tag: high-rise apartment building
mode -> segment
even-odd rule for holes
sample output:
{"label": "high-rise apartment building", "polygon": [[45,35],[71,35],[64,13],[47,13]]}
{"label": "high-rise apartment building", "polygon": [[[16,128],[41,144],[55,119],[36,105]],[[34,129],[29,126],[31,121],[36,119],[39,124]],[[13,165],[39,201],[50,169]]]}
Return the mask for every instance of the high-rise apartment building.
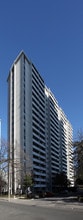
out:
{"label": "high-rise apartment building", "polygon": [[10,160],[9,167],[11,188],[11,192],[16,192],[18,186],[22,184],[24,175],[32,171],[34,175],[34,188],[37,190],[52,190],[53,186],[53,178],[55,174],[61,171],[65,172],[73,185],[73,171],[72,156],[68,155],[72,151],[71,147],[72,137],[72,127],[67,118],[62,110],[59,106],[57,101],[52,93],[46,86],[44,81],[39,73],[33,64],[28,59],[24,52],[21,52],[14,62],[10,70],[8,78],[8,139],[10,146]]}

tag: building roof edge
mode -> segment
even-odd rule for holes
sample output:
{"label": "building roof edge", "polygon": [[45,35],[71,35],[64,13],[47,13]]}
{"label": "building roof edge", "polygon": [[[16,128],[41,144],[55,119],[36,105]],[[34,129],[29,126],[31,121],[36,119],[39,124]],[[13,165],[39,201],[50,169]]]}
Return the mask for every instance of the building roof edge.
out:
{"label": "building roof edge", "polygon": [[27,57],[24,51],[22,49],[19,54],[17,56],[10,68],[9,73],[7,78],[7,82],[8,81],[10,73],[14,65],[14,63],[15,65],[23,54],[26,58],[29,64],[31,63]]}

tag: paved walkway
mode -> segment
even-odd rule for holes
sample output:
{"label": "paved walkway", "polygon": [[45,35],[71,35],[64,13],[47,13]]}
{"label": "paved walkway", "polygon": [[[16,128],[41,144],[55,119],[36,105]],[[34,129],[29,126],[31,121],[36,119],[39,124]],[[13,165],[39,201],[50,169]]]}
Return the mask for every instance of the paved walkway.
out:
{"label": "paved walkway", "polygon": [[2,198],[4,197],[0,198],[0,201],[5,200],[3,201],[8,202],[20,204],[34,206],[40,206],[52,208],[62,208],[67,209],[65,208],[72,209],[79,209],[83,210],[83,203],[79,202],[77,202],[75,197],[63,197],[59,198],[58,196],[58,198],[54,197],[50,198],[34,199],[30,199],[18,198],[13,198],[7,199],[9,198]]}

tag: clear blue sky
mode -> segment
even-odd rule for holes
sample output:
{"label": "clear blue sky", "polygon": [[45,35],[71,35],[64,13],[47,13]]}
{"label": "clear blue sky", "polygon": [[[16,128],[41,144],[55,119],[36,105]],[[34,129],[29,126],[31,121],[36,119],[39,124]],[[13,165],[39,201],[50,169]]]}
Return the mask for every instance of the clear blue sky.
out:
{"label": "clear blue sky", "polygon": [[2,120],[2,136],[6,138],[7,136],[7,82],[6,82],[10,67],[14,60],[21,50],[24,50],[30,60],[32,60],[44,79],[46,84],[51,90],[54,94],[59,104],[64,111],[72,125],[74,132],[74,139],[79,129],[83,130],[83,0],[13,0],[1,0],[0,3],[0,117]]}

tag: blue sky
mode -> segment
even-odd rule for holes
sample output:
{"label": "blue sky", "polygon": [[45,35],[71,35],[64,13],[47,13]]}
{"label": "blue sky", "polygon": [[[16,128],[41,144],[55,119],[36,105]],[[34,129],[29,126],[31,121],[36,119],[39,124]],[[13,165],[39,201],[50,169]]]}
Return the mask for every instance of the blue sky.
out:
{"label": "blue sky", "polygon": [[74,133],[74,139],[77,135],[78,130],[83,130],[83,0],[13,0],[1,0],[0,3],[0,117],[2,121],[2,136],[6,138],[7,136],[7,77],[12,63],[21,50],[24,50],[30,60],[32,60],[35,65],[44,79],[46,84],[51,90],[54,94],[59,104],[64,111],[72,125]]}

